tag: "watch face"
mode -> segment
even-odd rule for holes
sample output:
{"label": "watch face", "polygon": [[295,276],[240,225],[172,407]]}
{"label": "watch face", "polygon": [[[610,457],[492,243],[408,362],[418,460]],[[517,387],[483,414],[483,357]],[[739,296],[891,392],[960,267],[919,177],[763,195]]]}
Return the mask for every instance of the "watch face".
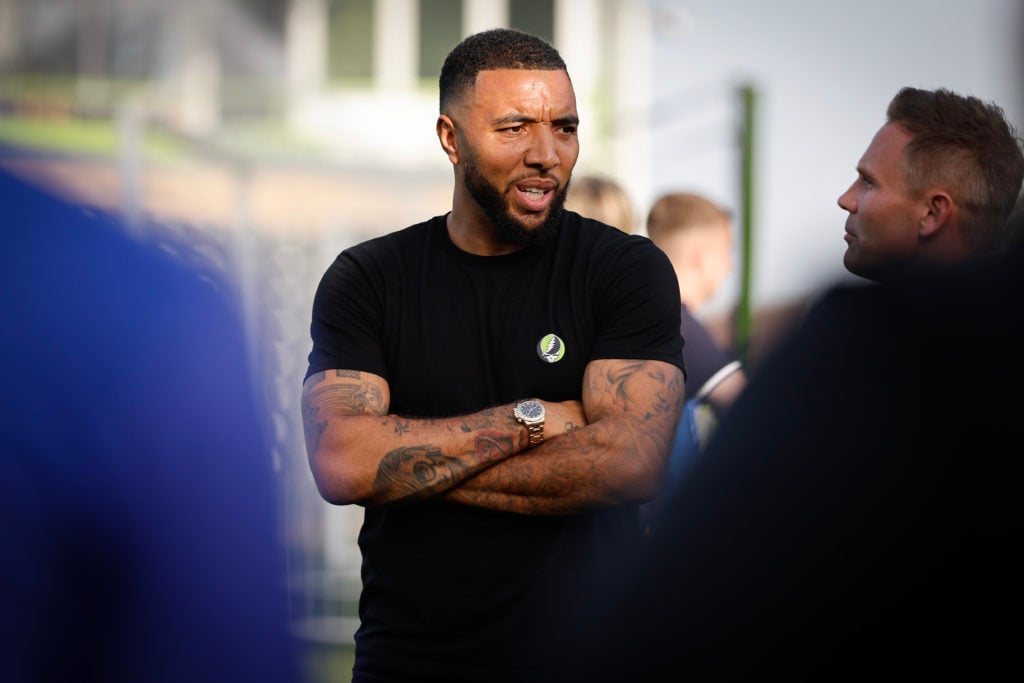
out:
{"label": "watch face", "polygon": [[531,400],[532,401],[525,401],[518,406],[518,412],[527,420],[532,421],[542,419],[544,412],[543,406],[539,402]]}

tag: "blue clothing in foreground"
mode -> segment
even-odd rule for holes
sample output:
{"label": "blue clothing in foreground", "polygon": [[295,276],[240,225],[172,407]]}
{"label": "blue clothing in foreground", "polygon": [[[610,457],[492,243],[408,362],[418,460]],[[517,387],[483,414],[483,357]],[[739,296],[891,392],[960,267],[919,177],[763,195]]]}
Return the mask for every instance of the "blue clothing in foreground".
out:
{"label": "blue clothing in foreground", "polygon": [[132,241],[113,220],[60,201],[14,177],[0,173],[3,243],[0,256],[0,516],[0,681],[276,682],[298,681],[286,619],[283,559],[268,449],[254,398],[240,320],[215,282],[187,269],[156,248]]}

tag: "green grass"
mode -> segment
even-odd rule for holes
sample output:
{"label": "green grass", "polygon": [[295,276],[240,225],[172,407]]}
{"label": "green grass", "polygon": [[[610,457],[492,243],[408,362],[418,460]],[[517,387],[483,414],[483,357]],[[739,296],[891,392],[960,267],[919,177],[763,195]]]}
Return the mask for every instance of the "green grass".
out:
{"label": "green grass", "polygon": [[[0,145],[6,144],[34,150],[67,154],[97,156],[112,158],[119,154],[119,141],[116,123],[110,119],[59,117],[0,116]],[[223,151],[236,154],[243,158],[258,158],[263,157],[305,160],[315,160],[323,156],[323,152],[315,145],[297,140],[276,121],[256,121],[230,124],[218,131],[214,139],[216,146]],[[143,140],[143,155],[146,160],[155,162],[188,160],[196,152],[187,141],[179,140],[156,127],[145,129]]]}
{"label": "green grass", "polygon": [[[0,143],[49,152],[114,158],[119,152],[119,134],[116,113],[120,103],[147,102],[148,82],[137,79],[78,78],[70,75],[0,74]],[[222,81],[221,103],[225,111],[223,124],[207,139],[192,141],[154,125],[147,126],[143,115],[142,153],[147,161],[180,161],[194,156],[225,155],[252,158],[304,160],[325,160],[321,145],[301,140],[288,131],[282,119],[280,87],[271,82],[235,78]]]}
{"label": "green grass", "polygon": [[[118,137],[116,128],[111,120],[64,118],[0,117],[0,143],[38,150],[83,155],[115,156],[118,152]],[[143,151],[146,158],[154,160],[172,160],[184,157],[184,151],[180,145],[158,131],[146,131],[143,142]]]}

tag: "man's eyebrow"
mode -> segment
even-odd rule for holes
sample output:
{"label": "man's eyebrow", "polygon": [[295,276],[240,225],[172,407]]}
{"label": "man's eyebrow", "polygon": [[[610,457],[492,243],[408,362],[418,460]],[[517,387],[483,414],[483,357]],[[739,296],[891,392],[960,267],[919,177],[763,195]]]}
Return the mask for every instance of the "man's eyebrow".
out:
{"label": "man's eyebrow", "polygon": [[502,125],[518,123],[529,123],[536,120],[532,117],[521,113],[513,112],[492,121],[496,125]]}
{"label": "man's eyebrow", "polygon": [[[528,123],[532,123],[538,120],[530,115],[514,112],[494,120],[492,125],[502,125]],[[575,125],[579,125],[579,117],[576,115],[568,115],[554,120],[553,119],[552,124],[557,126],[570,124]]]}

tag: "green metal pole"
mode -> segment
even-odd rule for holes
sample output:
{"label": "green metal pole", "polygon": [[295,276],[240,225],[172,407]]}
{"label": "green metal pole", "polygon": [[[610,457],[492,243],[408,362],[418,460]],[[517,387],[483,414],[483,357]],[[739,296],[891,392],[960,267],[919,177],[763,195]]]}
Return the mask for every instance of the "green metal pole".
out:
{"label": "green metal pole", "polygon": [[757,92],[751,84],[745,84],[739,88],[741,104],[740,161],[741,200],[740,205],[740,288],[738,305],[734,323],[735,352],[744,365],[748,362],[753,328],[752,311],[752,303],[753,219],[755,194],[754,181],[754,172]]}

